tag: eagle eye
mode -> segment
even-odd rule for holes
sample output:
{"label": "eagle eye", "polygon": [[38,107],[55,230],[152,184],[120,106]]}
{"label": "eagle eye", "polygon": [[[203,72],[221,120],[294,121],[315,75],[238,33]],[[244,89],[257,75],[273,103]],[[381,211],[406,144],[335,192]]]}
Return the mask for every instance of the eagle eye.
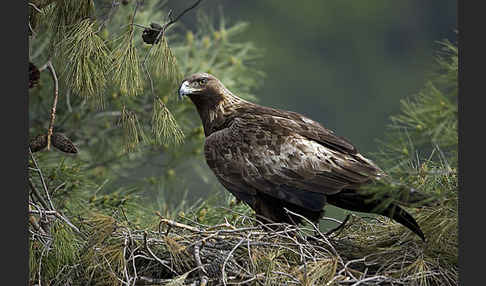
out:
{"label": "eagle eye", "polygon": [[198,79],[198,81],[197,81],[200,86],[202,86],[206,84],[208,80],[207,78],[200,78],[202,79]]}

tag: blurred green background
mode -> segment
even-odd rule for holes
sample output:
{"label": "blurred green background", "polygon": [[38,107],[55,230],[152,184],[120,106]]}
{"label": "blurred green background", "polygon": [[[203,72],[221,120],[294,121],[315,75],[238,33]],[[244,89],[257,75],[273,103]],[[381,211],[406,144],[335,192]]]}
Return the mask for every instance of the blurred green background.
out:
{"label": "blurred green background", "polygon": [[[263,49],[264,56],[260,60],[261,68],[266,74],[263,86],[253,92],[257,95],[261,104],[303,113],[318,121],[338,134],[351,140],[362,153],[369,154],[376,151],[376,138],[383,138],[389,116],[398,112],[400,99],[417,92],[424,84],[427,74],[431,69],[438,46],[436,41],[444,39],[456,41],[457,1],[452,0],[408,1],[306,0],[298,1],[265,0],[204,0],[199,7],[217,24],[222,13],[227,23],[242,21],[251,23],[249,28],[241,37],[241,41],[252,41],[257,48]],[[180,1],[167,1],[167,6],[177,13],[194,1]],[[182,25],[190,29],[197,25],[192,11],[181,19]]]}

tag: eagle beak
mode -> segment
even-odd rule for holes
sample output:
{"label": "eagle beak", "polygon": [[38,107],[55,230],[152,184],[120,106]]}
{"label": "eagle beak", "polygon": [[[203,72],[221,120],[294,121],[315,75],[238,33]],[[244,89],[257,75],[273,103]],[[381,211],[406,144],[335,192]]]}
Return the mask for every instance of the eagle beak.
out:
{"label": "eagle beak", "polygon": [[178,91],[178,97],[181,101],[183,98],[183,97],[187,95],[192,93],[193,89],[189,86],[189,82],[188,81],[184,81],[181,85]]}

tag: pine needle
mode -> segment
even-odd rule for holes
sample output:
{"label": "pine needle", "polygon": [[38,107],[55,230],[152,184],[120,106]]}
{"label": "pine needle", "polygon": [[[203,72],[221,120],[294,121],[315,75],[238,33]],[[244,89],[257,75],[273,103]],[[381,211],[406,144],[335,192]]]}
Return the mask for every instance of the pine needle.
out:
{"label": "pine needle", "polygon": [[123,132],[123,145],[126,151],[130,152],[135,150],[139,144],[141,138],[144,142],[147,140],[143,130],[138,120],[137,115],[133,112],[128,110],[123,106],[121,117],[119,122],[122,128]]}
{"label": "pine needle", "polygon": [[164,76],[170,84],[178,85],[182,79],[182,74],[178,67],[176,58],[172,52],[168,44],[166,37],[162,37],[161,41],[157,45],[153,52],[153,57],[150,64],[151,68],[156,76]]}
{"label": "pine needle", "polygon": [[112,53],[113,62],[110,68],[110,72],[113,78],[113,82],[120,90],[121,94],[131,96],[135,96],[143,92],[143,82],[141,77],[140,64],[137,52],[133,42],[134,31],[132,26],[122,36],[114,41],[119,43]]}
{"label": "pine needle", "polygon": [[95,23],[89,19],[85,19],[77,24],[67,33],[66,37],[59,45],[59,49],[61,50],[64,69],[63,76],[66,83],[73,93],[86,97],[97,97],[102,104],[102,93],[106,85],[107,80],[106,76],[107,68],[110,62],[110,58],[108,49],[104,40],[95,33]]}
{"label": "pine needle", "polygon": [[161,145],[166,144],[179,144],[183,142],[184,138],[184,134],[177,122],[162,100],[159,97],[154,100],[153,114],[152,121],[152,131],[156,139],[156,143]]}

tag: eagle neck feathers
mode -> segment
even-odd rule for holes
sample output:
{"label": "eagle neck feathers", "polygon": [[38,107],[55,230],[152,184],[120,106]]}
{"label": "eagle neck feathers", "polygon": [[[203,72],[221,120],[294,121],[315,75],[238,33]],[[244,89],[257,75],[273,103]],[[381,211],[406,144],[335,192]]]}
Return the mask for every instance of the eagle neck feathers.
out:
{"label": "eagle neck feathers", "polygon": [[224,92],[216,95],[208,96],[197,96],[191,97],[191,99],[195,105],[201,119],[206,137],[217,131],[228,127],[234,117],[235,110],[242,106],[252,104],[240,98],[235,96],[226,89]]}

